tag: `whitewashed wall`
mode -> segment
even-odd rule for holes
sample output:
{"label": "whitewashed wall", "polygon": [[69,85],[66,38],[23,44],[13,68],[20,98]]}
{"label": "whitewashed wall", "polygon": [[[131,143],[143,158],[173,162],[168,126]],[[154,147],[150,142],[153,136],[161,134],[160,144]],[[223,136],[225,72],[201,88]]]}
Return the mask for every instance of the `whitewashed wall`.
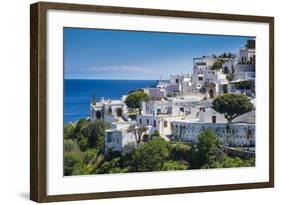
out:
{"label": "whitewashed wall", "polygon": [[228,124],[226,123],[192,123],[181,121],[176,121],[172,123],[172,134],[176,139],[184,141],[193,142],[197,142],[199,134],[203,131],[208,128],[212,130],[218,137],[221,142],[230,146],[255,146],[255,125],[253,124],[240,123],[234,124],[229,124],[229,128],[227,128]]}

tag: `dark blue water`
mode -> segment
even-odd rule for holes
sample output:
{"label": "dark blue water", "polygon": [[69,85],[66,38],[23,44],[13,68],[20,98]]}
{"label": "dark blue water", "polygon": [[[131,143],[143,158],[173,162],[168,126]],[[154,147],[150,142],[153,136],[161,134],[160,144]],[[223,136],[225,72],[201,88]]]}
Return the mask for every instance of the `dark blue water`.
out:
{"label": "dark blue water", "polygon": [[75,121],[89,116],[89,107],[90,103],[93,99],[94,92],[98,102],[103,96],[106,99],[120,99],[124,95],[128,94],[128,92],[139,88],[144,88],[154,86],[156,85],[156,81],[152,80],[81,80],[66,79],[64,82],[64,123],[67,123],[71,121]]}

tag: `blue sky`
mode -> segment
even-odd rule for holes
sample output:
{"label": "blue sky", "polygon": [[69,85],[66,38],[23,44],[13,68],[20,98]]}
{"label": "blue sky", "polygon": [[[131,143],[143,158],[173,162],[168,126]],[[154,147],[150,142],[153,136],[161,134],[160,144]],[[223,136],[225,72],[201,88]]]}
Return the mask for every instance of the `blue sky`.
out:
{"label": "blue sky", "polygon": [[227,52],[238,53],[240,47],[244,45],[249,37],[209,35],[179,34],[152,32],[122,31],[110,30],[84,29],[74,28],[64,28],[64,66],[65,78],[70,79],[132,79],[136,80],[151,79],[168,79],[172,73],[192,73],[192,58],[215,54],[218,55]]}

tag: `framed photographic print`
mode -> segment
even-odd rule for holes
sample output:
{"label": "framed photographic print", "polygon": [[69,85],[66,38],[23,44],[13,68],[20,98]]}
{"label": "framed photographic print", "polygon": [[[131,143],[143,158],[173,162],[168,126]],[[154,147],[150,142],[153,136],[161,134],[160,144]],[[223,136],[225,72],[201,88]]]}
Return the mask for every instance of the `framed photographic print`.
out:
{"label": "framed photographic print", "polygon": [[31,121],[30,186],[31,200],[43,202],[184,193],[274,187],[274,17],[163,10],[39,2],[31,5],[30,33],[31,91],[30,115]]}

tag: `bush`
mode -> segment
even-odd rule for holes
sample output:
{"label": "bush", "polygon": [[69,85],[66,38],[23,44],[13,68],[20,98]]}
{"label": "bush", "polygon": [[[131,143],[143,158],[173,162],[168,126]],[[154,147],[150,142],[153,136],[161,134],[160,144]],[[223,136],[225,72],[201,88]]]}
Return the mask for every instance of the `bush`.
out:
{"label": "bush", "polygon": [[88,164],[92,164],[97,160],[98,154],[98,150],[94,149],[89,149],[85,151],[84,154],[84,163]]}
{"label": "bush", "polygon": [[88,143],[89,147],[94,148],[96,148],[103,152],[104,148],[104,144],[105,130],[110,127],[108,125],[102,121],[96,121],[94,122],[89,122],[85,124],[81,127],[80,132],[82,135],[88,139]]}
{"label": "bush", "polygon": [[75,125],[71,124],[65,124],[64,127],[64,139],[73,139],[74,137],[74,131]]}
{"label": "bush", "polygon": [[74,139],[78,133],[79,134],[82,127],[89,122],[89,121],[83,118],[81,119],[77,122],[73,131],[74,137],[73,135]]}
{"label": "bush", "polygon": [[158,130],[155,130],[150,136],[151,139],[158,138],[162,137],[161,136]]}
{"label": "bush", "polygon": [[162,169],[162,171],[175,170],[187,170],[188,168],[188,167],[187,163],[184,163],[180,161],[174,161],[171,160],[164,162]]}
{"label": "bush", "polygon": [[198,160],[200,165],[203,165],[208,164],[211,162],[218,151],[219,149],[219,141],[216,135],[210,129],[206,129],[201,133],[200,134],[199,133],[197,146],[198,150]]}
{"label": "bush", "polygon": [[80,149],[78,143],[75,141],[70,139],[68,140],[64,140],[64,152],[80,152]]}
{"label": "bush", "polygon": [[81,174],[77,171],[80,170],[80,172],[83,165],[83,155],[80,151],[76,152],[70,151],[72,152],[65,152],[64,155],[64,175],[67,176]]}
{"label": "bush", "polygon": [[173,160],[186,160],[186,162],[189,158],[191,147],[189,145],[182,143],[174,143],[171,150],[170,155]]}
{"label": "bush", "polygon": [[150,141],[142,144],[133,151],[132,154],[131,166],[133,170],[134,171],[138,172],[153,171],[160,171],[162,168],[164,162],[168,159],[169,155],[171,149],[170,144],[162,139],[154,139]]}

